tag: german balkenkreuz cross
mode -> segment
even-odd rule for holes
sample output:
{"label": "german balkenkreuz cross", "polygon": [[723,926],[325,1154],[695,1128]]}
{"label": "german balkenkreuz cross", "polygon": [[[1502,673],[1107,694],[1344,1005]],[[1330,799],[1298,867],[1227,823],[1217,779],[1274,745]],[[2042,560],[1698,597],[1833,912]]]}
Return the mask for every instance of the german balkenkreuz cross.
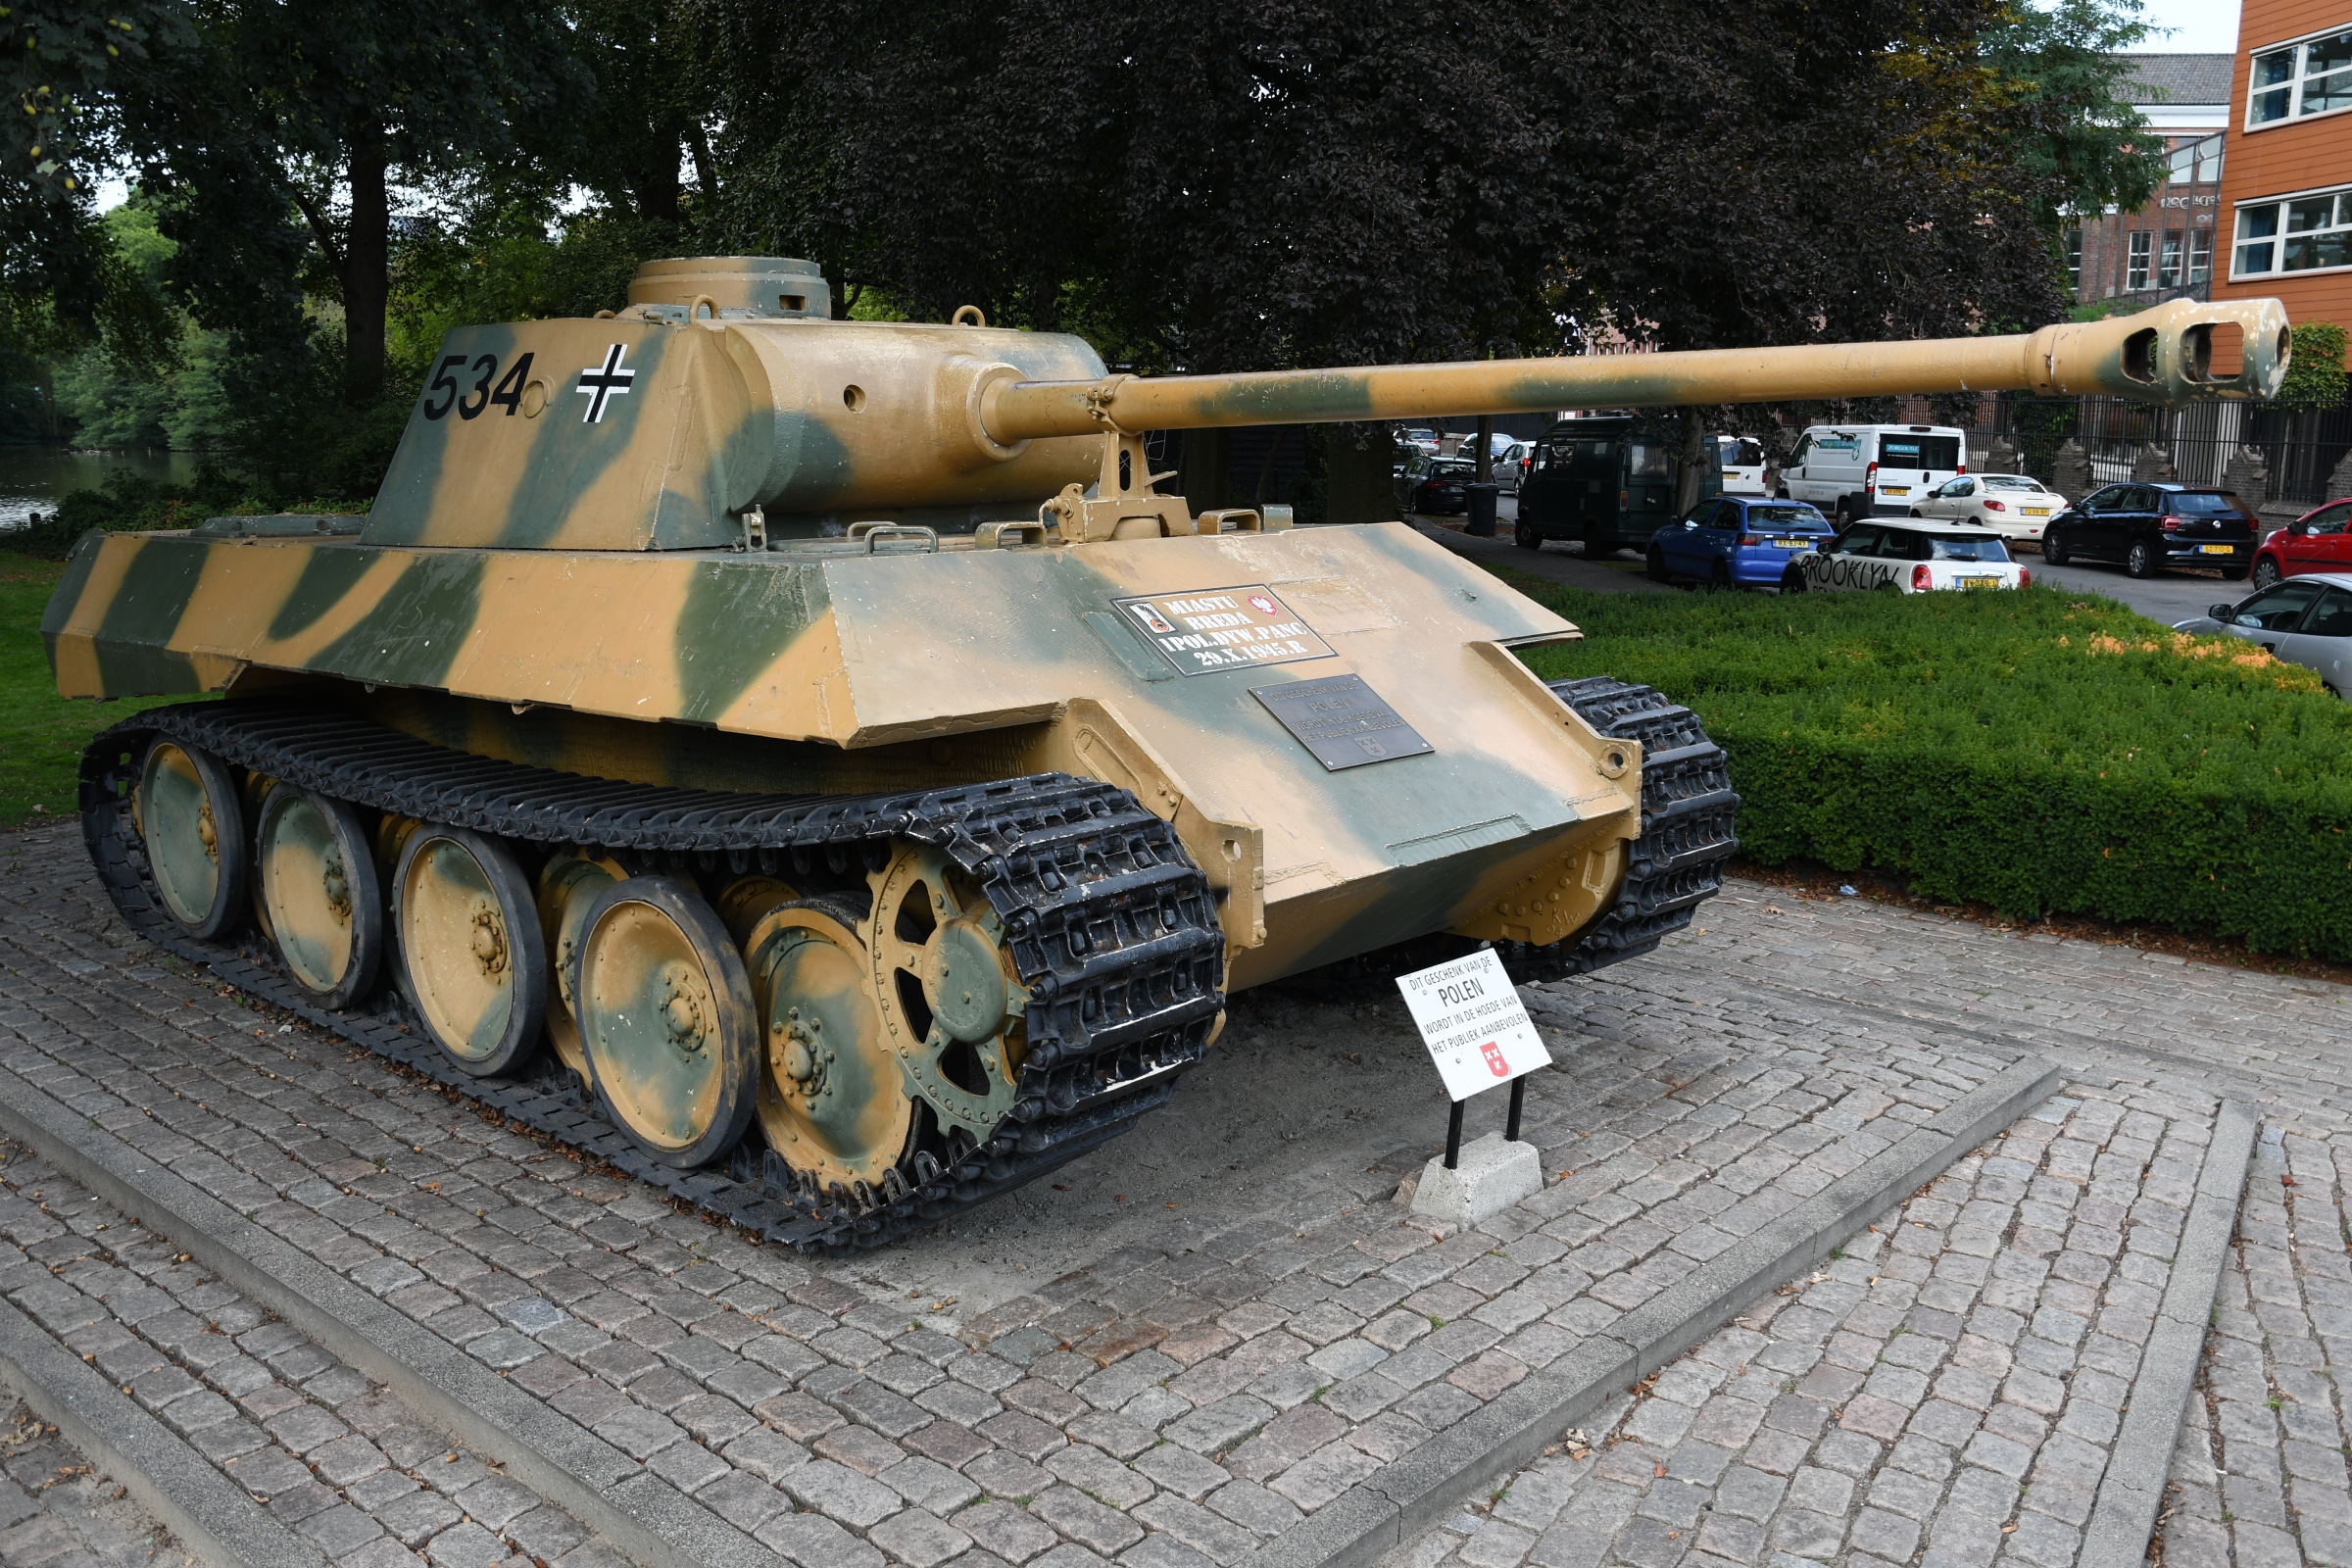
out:
{"label": "german balkenkreuz cross", "polygon": [[636,371],[623,366],[626,345],[616,343],[612,345],[602,366],[586,368],[579,372],[578,393],[591,398],[582,422],[600,423],[610,397],[629,394]]}

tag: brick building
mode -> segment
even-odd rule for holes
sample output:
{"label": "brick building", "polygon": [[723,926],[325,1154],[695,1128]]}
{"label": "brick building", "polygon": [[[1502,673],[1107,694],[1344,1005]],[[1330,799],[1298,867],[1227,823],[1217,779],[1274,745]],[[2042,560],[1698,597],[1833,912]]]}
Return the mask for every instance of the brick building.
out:
{"label": "brick building", "polygon": [[2230,91],[2226,163],[2220,201],[2230,238],[2226,266],[2217,268],[2211,298],[2271,297],[2282,299],[2295,322],[2318,319],[2352,325],[2352,0],[2244,0]]}
{"label": "brick building", "polygon": [[2069,282],[2078,301],[2087,304],[2111,301],[2134,307],[2174,298],[2207,298],[2214,271],[2233,57],[2227,54],[2145,54],[2127,57],[2134,71],[2128,89],[2131,102],[2163,139],[2168,161],[2166,180],[2143,208],[2132,213],[2108,211],[2068,234]]}

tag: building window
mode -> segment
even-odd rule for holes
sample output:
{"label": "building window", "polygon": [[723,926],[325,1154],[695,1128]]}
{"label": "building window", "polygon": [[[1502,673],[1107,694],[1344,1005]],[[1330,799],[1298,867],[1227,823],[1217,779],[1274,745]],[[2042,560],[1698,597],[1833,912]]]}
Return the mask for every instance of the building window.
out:
{"label": "building window", "polygon": [[2248,128],[2352,106],[2352,30],[2262,53],[2254,57],[2247,122]]}
{"label": "building window", "polygon": [[2233,274],[2240,277],[2352,267],[2352,192],[2333,192],[2238,208]]}
{"label": "building window", "polygon": [[2173,184],[2217,183],[2221,179],[2224,137],[2220,132],[2192,142],[2182,142],[2172,151],[2167,179]]}
{"label": "building window", "polygon": [[2066,261],[2069,294],[2079,298],[2081,294],[2083,249],[2083,232],[2078,228],[2069,231],[2066,236]]}
{"label": "building window", "polygon": [[2183,257],[2183,235],[2177,233],[2166,233],[2162,238],[2157,279],[2157,287],[2167,289],[2180,287]]}
{"label": "building window", "polygon": [[2210,229],[2201,228],[2191,231],[2189,258],[2188,282],[2192,287],[2209,283],[2211,278],[2213,233]]}
{"label": "building window", "polygon": [[2140,291],[2150,287],[2150,268],[2153,234],[2146,230],[2136,230],[2129,234],[2127,291]]}

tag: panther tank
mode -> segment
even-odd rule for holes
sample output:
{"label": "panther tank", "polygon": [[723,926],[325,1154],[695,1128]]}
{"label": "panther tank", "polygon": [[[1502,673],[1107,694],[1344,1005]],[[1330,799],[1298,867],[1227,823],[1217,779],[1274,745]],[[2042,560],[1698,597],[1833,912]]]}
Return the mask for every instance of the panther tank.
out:
{"label": "panther tank", "polygon": [[[1300,527],[1280,508],[1194,511],[1148,466],[1146,432],[1268,423],[2009,388],[2170,401],[2275,391],[2287,354],[2278,305],[2187,303],[2017,337],[1151,378],[1112,374],[1078,337],[991,327],[969,307],[944,324],[831,320],[827,282],[803,262],[729,257],[648,264],[617,314],[458,329],[446,337],[372,509],[363,516],[223,516],[182,532],[95,533],[78,541],[43,624],[62,695],[220,697],[147,709],[97,736],[81,763],[82,826],[99,874],[127,924],[231,983],[757,1232],[811,1250],[873,1247],[1051,1170],[1134,1125],[1212,1045],[1235,991],[1341,964],[1367,975],[1491,943],[1522,980],[1567,976],[1649,951],[1717,889],[1738,804],[1724,755],[1668,696],[1608,678],[1545,684],[1517,656],[1578,628],[1400,522]],[[2216,334],[2235,332],[2240,368],[2216,371]]]}

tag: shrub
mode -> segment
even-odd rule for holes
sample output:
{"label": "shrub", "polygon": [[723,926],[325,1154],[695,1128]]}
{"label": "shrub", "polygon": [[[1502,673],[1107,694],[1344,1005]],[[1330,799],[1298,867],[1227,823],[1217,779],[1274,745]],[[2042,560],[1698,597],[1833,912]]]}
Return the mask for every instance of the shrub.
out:
{"label": "shrub", "polygon": [[1595,595],[1508,574],[1512,582],[1581,625],[1587,640],[1526,655],[1545,679],[1606,672],[1651,684],[1693,709],[1731,755],[1744,853],[1765,864],[1806,858],[1847,871],[1867,865],[1897,873],[1928,897],[1982,902],[2022,920],[2053,909],[2238,936],[2254,949],[2352,959],[2352,710],[2312,674],[2233,638],[2183,636],[2105,600],[2048,590],[1976,595]]}
{"label": "shrub", "polygon": [[188,485],[161,482],[121,469],[108,474],[102,488],[70,491],[39,523],[0,532],[0,549],[44,560],[65,560],[80,535],[94,528],[113,532],[187,528],[215,515],[261,514],[279,511],[316,512],[366,511],[366,504],[309,502],[289,505],[260,487],[207,463]]}

